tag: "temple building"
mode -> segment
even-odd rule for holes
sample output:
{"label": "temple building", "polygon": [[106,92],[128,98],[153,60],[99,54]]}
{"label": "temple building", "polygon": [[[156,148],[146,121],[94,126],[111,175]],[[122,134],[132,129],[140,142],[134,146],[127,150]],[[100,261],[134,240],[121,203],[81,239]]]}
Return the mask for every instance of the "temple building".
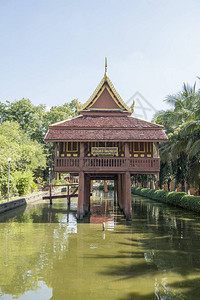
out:
{"label": "temple building", "polygon": [[50,126],[45,138],[45,142],[55,142],[55,164],[54,169],[55,173],[69,173],[73,176],[79,176],[78,208],[77,213],[78,218],[82,219],[85,213],[87,213],[90,207],[90,181],[98,179],[109,180],[114,180],[115,189],[117,192],[117,200],[127,219],[132,219],[131,186],[131,176],[138,174],[149,174],[154,178],[155,175],[159,176],[160,165],[159,150],[159,142],[163,142],[168,140],[162,126],[138,119],[131,116],[133,110],[126,105],[115,89],[107,74],[107,61],[106,63],[104,76],[94,92],[79,112],[79,116],[51,125]]}

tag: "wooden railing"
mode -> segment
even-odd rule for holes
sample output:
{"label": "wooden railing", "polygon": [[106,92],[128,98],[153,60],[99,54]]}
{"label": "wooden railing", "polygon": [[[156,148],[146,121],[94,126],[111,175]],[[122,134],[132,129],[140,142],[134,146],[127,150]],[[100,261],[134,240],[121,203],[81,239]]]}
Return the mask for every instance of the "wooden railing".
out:
{"label": "wooden railing", "polygon": [[94,171],[98,172],[106,171],[127,171],[125,170],[132,171],[147,171],[145,172],[154,171],[159,171],[160,167],[160,158],[105,158],[99,157],[91,158],[86,157],[82,158],[55,158],[55,171],[59,171],[70,172],[83,170],[84,171]]}

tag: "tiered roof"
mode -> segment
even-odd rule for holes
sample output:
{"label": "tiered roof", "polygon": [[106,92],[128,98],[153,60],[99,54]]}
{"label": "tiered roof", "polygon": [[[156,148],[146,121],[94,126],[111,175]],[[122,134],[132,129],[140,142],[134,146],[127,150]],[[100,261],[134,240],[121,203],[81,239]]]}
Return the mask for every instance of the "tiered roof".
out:
{"label": "tiered roof", "polygon": [[71,119],[68,119],[50,126],[45,138],[45,142],[70,141],[145,141],[167,141],[168,139],[164,131],[162,126],[138,119],[130,116],[132,111],[124,102],[115,89],[111,81],[107,75],[107,64],[106,62],[105,74],[100,83],[88,101],[84,104],[79,116]]}

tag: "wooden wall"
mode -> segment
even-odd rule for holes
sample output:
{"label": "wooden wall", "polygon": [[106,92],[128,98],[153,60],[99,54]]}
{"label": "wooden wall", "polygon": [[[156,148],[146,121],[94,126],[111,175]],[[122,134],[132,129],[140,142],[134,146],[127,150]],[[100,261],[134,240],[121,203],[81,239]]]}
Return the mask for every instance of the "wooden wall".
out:
{"label": "wooden wall", "polygon": [[[131,142],[130,141],[129,146],[130,157],[135,157],[135,158],[139,157],[143,158],[144,157],[153,157],[153,142]],[[62,157],[79,157],[80,155],[80,142],[59,142],[57,146],[57,156]],[[92,147],[118,147],[118,157],[124,157],[125,153],[124,152],[124,143],[122,142],[111,142],[107,141],[109,142],[85,142],[85,157],[92,157],[91,150]]]}

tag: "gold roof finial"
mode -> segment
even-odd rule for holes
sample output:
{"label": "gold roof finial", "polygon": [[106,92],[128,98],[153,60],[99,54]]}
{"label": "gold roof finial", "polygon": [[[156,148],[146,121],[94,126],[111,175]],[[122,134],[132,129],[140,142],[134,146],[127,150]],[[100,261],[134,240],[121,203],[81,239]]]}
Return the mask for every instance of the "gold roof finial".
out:
{"label": "gold roof finial", "polygon": [[134,110],[135,100],[133,98],[133,102],[130,108],[132,113],[134,112]]}
{"label": "gold roof finial", "polygon": [[107,57],[105,57],[105,75],[107,75]]}

